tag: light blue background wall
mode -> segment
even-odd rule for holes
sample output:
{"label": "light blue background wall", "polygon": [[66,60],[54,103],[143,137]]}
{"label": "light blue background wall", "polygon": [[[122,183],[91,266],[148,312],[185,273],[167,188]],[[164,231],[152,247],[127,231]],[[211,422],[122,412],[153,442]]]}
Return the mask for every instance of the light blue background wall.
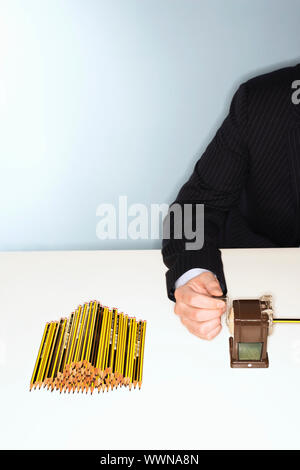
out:
{"label": "light blue background wall", "polygon": [[232,95],[239,83],[249,77],[277,68],[299,62],[300,35],[299,30],[300,0],[18,0],[0,0],[0,249],[72,249],[151,248],[160,246],[160,242],[151,240],[99,240],[96,236],[96,208],[101,203],[118,203],[118,195],[127,195],[129,203],[171,203],[174,197],[225,116]]}

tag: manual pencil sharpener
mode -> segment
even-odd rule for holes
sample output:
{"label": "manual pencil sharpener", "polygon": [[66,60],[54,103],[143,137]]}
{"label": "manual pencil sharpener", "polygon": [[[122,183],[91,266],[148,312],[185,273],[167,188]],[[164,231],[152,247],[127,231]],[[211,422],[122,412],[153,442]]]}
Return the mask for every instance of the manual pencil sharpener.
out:
{"label": "manual pencil sharpener", "polygon": [[231,335],[229,339],[230,359],[230,364],[232,368],[267,368],[269,364],[267,349],[267,339],[272,330],[273,322],[272,295],[265,295],[257,299],[233,300],[232,305],[227,315],[227,322]]}

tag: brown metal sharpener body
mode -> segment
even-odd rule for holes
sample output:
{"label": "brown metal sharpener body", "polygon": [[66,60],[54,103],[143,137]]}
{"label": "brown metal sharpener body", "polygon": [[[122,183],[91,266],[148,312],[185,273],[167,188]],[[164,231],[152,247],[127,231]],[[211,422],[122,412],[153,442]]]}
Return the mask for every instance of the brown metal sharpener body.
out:
{"label": "brown metal sharpener body", "polygon": [[267,350],[267,342],[269,323],[269,315],[263,312],[263,305],[258,298],[253,300],[234,300],[232,305],[234,313],[234,336],[229,338],[231,368],[267,368],[269,365]]}

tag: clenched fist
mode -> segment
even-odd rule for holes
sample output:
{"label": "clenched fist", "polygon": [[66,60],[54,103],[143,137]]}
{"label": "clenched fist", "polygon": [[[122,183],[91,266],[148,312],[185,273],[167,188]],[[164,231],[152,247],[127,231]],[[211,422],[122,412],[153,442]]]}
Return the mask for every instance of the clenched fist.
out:
{"label": "clenched fist", "polygon": [[221,316],[226,310],[226,305],[224,301],[213,298],[212,296],[222,296],[223,293],[216,277],[211,272],[205,272],[188,281],[187,283],[175,290],[175,296],[176,302],[174,312],[179,316],[181,321],[191,333],[203,339],[210,340],[217,336],[221,330]]}

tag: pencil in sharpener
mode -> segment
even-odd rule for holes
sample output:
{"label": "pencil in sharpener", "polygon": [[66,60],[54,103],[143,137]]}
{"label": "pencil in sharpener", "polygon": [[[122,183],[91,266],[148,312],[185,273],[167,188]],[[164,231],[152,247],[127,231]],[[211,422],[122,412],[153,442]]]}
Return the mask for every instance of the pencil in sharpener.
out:
{"label": "pencil in sharpener", "polygon": [[232,306],[227,315],[227,322],[231,335],[229,339],[230,361],[231,368],[267,368],[269,364],[267,349],[267,340],[268,336],[271,332],[273,319],[272,296],[265,295],[258,299],[247,299],[233,300]]}

